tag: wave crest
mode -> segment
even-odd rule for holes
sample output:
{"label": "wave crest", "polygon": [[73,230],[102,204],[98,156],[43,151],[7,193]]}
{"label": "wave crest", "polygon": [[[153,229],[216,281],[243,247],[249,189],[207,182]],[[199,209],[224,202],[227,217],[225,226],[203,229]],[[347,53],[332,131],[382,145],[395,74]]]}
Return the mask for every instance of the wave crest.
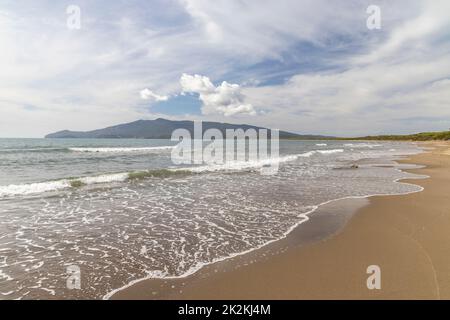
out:
{"label": "wave crest", "polygon": [[17,185],[0,186],[0,197],[27,195],[37,194],[46,192],[57,191],[70,188],[78,188],[89,185],[130,181],[148,178],[166,178],[174,176],[187,175],[194,173],[198,173],[224,171],[232,171],[255,170],[265,167],[287,162],[294,161],[300,158],[307,158],[317,154],[321,154],[326,155],[336,153],[344,152],[344,149],[332,149],[330,150],[315,150],[303,153],[250,161],[232,161],[221,164],[210,164],[198,166],[181,168],[159,169],[107,174],[92,176],[73,178],[68,178],[59,180],[34,183]]}
{"label": "wave crest", "polygon": [[94,153],[117,153],[140,152],[146,152],[159,151],[170,150],[174,148],[174,146],[160,146],[156,147],[116,147],[112,148],[104,147],[98,148],[100,147],[74,147],[68,148],[69,150],[73,152]]}

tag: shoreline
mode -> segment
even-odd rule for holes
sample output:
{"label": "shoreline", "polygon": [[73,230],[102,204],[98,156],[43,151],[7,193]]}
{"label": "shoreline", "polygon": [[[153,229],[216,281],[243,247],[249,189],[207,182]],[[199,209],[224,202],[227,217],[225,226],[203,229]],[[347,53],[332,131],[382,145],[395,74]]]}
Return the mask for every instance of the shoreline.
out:
{"label": "shoreline", "polygon": [[[300,222],[288,230],[282,238],[271,241],[258,248],[253,248],[244,252],[209,263],[190,273],[177,277],[157,279],[149,277],[136,280],[105,295],[104,299],[219,299],[235,299],[234,294],[228,297],[211,295],[207,289],[202,295],[196,288],[200,288],[206,283],[215,283],[218,278],[239,272],[251,265],[263,265],[272,259],[291,251],[321,243],[331,241],[342,232],[357,213],[363,208],[370,205],[370,199],[377,197],[383,198],[387,196],[398,197],[419,193],[425,189],[415,182],[428,177],[419,177],[411,179],[403,178],[394,180],[394,182],[410,184],[420,188],[420,190],[396,194],[379,194],[360,196],[351,196],[327,201],[316,206],[310,211],[304,214],[306,220]],[[321,220],[317,223],[315,235],[303,226],[307,225],[311,229],[311,220]],[[398,163],[403,163],[417,165],[417,161],[394,160]],[[407,172],[423,169],[420,165],[413,169],[395,169]],[[251,293],[243,299],[253,299]],[[422,154],[426,154],[428,150],[423,150]],[[408,159],[418,155],[408,156]],[[191,295],[196,290],[197,294]],[[264,298],[274,299],[269,296]],[[344,221],[337,222],[336,219]],[[330,214],[335,216],[330,218]],[[321,230],[325,225],[325,230]],[[425,146],[430,144],[426,142]]]}

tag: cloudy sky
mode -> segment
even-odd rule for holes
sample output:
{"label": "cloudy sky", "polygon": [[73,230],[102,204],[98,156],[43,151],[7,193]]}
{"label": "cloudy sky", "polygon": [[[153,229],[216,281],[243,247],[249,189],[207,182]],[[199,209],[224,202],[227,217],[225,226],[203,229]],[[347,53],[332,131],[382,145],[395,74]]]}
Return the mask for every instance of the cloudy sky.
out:
{"label": "cloudy sky", "polygon": [[[327,134],[346,136],[383,133],[406,133],[430,130],[442,130],[450,128],[450,1],[442,0],[425,1],[417,0],[345,0],[340,1],[306,0],[181,0],[121,1],[85,0],[58,1],[32,0],[0,0],[0,137],[41,137],[50,132],[66,129],[89,130],[140,119],[168,118],[173,119],[199,119],[260,125],[303,133]],[[380,7],[381,29],[367,28],[367,9],[371,4]],[[77,22],[77,7],[80,11],[79,28]]]}

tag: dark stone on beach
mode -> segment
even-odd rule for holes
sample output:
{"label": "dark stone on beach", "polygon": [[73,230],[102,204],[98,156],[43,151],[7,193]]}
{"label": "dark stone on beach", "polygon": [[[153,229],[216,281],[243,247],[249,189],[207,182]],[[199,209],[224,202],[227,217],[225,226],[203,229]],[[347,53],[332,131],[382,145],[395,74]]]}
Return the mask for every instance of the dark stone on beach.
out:
{"label": "dark stone on beach", "polygon": [[360,167],[356,164],[352,164],[351,166],[347,167],[339,167],[333,168],[336,170],[351,169],[357,169]]}

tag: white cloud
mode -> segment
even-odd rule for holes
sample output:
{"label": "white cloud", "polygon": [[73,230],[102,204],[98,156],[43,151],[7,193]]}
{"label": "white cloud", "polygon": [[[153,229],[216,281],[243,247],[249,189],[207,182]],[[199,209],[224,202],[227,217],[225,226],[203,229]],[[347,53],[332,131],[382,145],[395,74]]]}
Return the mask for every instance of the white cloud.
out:
{"label": "white cloud", "polygon": [[409,18],[402,22],[388,34],[387,40],[383,43],[379,43],[372,49],[370,53],[361,57],[357,57],[353,62],[360,63],[376,63],[383,59],[389,59],[396,55],[401,50],[409,55],[412,53],[424,54],[423,49],[427,48],[427,42],[432,39],[440,35],[448,34],[448,30],[450,26],[450,3],[446,0],[435,0],[433,1],[420,2],[420,12],[416,15],[411,15]]}
{"label": "white cloud", "polygon": [[[210,0],[189,0],[113,2],[79,0],[82,13],[81,31],[71,31],[66,28],[65,5],[51,5],[44,1],[25,0],[20,2],[8,1],[1,7],[0,18],[0,136],[41,136],[49,132],[63,129],[86,130],[143,118],[168,117],[153,113],[137,93],[150,84],[153,90],[143,96],[153,101],[173,96],[178,92],[181,71],[191,74],[207,74],[209,78],[192,76],[186,85],[191,92],[197,92],[203,104],[201,119],[221,121],[227,116],[239,114],[240,121],[302,132],[343,134],[347,135],[379,131],[417,131],[415,124],[395,120],[406,117],[450,119],[449,82],[450,2],[441,0],[378,0],[382,16],[382,30],[369,32],[366,27],[366,9],[372,0],[352,0],[336,2],[327,0],[281,0],[277,1],[217,0],[212,5]],[[240,86],[225,82],[216,86],[209,79],[233,79],[232,83],[247,83]],[[423,129],[440,129],[440,123],[424,120]],[[278,74],[277,82],[266,82]],[[288,70],[285,81],[279,76]],[[190,117],[179,114],[173,118]],[[320,59],[323,53],[328,53],[325,59]],[[315,72],[303,69],[311,67]]]}
{"label": "white cloud", "polygon": [[180,83],[182,87],[183,93],[198,93],[200,99],[203,103],[202,109],[202,113],[206,115],[215,114],[221,114],[225,116],[231,116],[239,114],[244,114],[255,115],[256,113],[252,105],[244,102],[245,98],[241,91],[241,87],[237,84],[231,84],[225,81],[220,84],[219,86],[215,87],[208,77],[199,75],[193,75],[183,74],[180,79]]}
{"label": "white cloud", "polygon": [[159,102],[164,101],[166,101],[170,98],[166,95],[159,95],[151,91],[150,89],[146,88],[140,91],[140,97],[145,100],[151,100]]}
{"label": "white cloud", "polygon": [[[334,134],[345,136],[386,133],[406,133],[435,130],[446,130],[450,125],[450,58],[450,44],[445,39],[449,36],[450,24],[450,3],[441,3],[439,11],[435,2],[430,2],[419,17],[411,19],[416,23],[407,23],[391,30],[391,35],[374,47],[368,49],[365,55],[348,55],[353,58],[342,62],[342,69],[295,75],[285,83],[257,88],[248,88],[244,91],[250,102],[257,106],[265,106],[269,111],[268,115],[260,119],[267,127],[283,123],[287,129],[308,132]],[[445,26],[445,28],[429,28],[428,22],[433,16],[435,25]],[[405,25],[413,27],[418,33],[405,29]]]}

